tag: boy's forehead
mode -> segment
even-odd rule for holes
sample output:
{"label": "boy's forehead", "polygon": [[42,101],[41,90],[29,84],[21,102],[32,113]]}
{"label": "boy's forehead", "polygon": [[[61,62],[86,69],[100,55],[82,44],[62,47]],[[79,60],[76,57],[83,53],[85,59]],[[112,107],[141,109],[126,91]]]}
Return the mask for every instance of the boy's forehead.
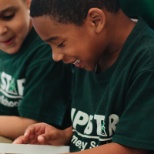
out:
{"label": "boy's forehead", "polygon": [[0,13],[3,13],[4,11],[4,13],[11,10],[17,9],[17,8],[19,5],[19,0],[0,0]]}
{"label": "boy's forehead", "polygon": [[38,17],[32,17],[31,20],[32,18],[32,23],[36,31],[41,37],[43,40],[47,40],[53,36],[54,40],[59,38],[56,36],[56,34],[58,31],[60,29],[58,24],[54,24],[56,23],[49,17],[45,16],[40,16]]}
{"label": "boy's forehead", "polygon": [[48,30],[49,31],[57,31],[55,30],[60,29],[64,26],[65,28],[66,24],[63,24],[58,22],[54,19],[49,16],[44,15],[42,16],[34,17],[30,18],[32,19],[32,23],[35,28],[36,26],[36,29],[40,29],[42,31]]}
{"label": "boy's forehead", "polygon": [[48,16],[43,15],[43,16],[34,17],[30,18],[32,19],[32,23],[34,26],[35,27],[41,29],[39,28],[46,27],[48,29],[52,29],[57,26],[59,25],[56,25],[53,19],[52,19]]}
{"label": "boy's forehead", "polygon": [[61,39],[65,39],[74,36],[72,35],[79,32],[82,30],[78,31],[80,30],[78,29],[83,29],[81,25],[81,27],[74,24],[68,23],[62,23],[58,22],[49,16],[41,16],[37,17],[32,17],[31,20],[32,18],[32,23],[36,31],[44,41],[45,39],[47,43],[49,41],[53,41],[57,40],[56,41]]}

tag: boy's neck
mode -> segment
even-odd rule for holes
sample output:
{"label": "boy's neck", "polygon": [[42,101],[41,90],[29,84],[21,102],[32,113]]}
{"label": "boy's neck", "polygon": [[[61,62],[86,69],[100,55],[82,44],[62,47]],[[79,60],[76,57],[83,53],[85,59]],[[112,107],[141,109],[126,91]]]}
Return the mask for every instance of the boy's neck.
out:
{"label": "boy's neck", "polygon": [[116,14],[109,14],[110,17],[108,18],[111,20],[107,21],[107,34],[106,39],[109,40],[108,43],[106,50],[103,55],[99,62],[99,66],[101,71],[102,71],[108,68],[114,64],[117,59],[126,40],[133,29],[135,25],[135,22],[134,22],[126,16],[125,15],[122,11],[120,11]]}

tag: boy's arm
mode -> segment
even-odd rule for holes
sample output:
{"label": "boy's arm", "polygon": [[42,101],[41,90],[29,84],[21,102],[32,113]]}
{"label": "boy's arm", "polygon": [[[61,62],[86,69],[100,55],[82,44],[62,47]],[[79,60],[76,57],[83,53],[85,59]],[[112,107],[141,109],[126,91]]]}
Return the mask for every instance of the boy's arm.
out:
{"label": "boy's arm", "polygon": [[16,144],[27,144],[27,143],[31,144],[35,144],[52,145],[58,145],[56,146],[62,145],[66,145],[70,143],[70,141],[72,134],[72,128],[71,126],[63,130],[60,130],[48,124],[44,123],[38,123],[33,125],[32,125],[27,128],[24,134],[16,139],[13,143]]}
{"label": "boy's arm", "polygon": [[0,136],[2,136],[13,140],[23,134],[25,130],[28,126],[37,122],[37,121],[31,119],[25,118],[14,116],[0,116]]}
{"label": "boy's arm", "polygon": [[[16,144],[21,144],[32,143],[36,144],[37,143],[41,144],[56,145],[65,145],[70,141],[72,134],[72,127],[69,127],[64,130],[59,130],[55,128],[50,125],[43,123],[40,123],[29,126],[28,128],[27,128],[24,135],[18,138],[13,142]],[[136,149],[131,148],[115,143],[109,143],[104,145],[94,148],[78,152],[74,152],[70,154],[147,154],[147,151]],[[69,154],[71,153],[66,153]]]}
{"label": "boy's arm", "polygon": [[85,150],[83,151],[70,153],[73,154],[147,154],[147,151],[136,149],[120,145],[121,144],[113,143],[110,143],[96,147],[92,149]]}

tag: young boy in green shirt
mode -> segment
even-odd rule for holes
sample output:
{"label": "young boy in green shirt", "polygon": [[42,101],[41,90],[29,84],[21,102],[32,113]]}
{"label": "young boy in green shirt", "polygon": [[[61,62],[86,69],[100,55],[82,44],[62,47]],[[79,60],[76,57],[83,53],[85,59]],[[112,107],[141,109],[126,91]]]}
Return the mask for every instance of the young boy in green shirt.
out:
{"label": "young boy in green shirt", "polygon": [[[32,26],[31,19],[29,13],[30,0],[0,0],[0,136],[2,136],[13,140],[22,134],[23,134],[27,126],[34,123],[39,122],[45,122],[52,125],[62,129],[70,125],[64,122],[64,117],[66,114],[67,107],[69,106],[69,95],[71,84],[71,75],[72,75],[70,67],[65,65],[61,62],[54,62],[52,58],[52,53],[51,48],[48,44],[44,43],[41,39],[36,33]],[[5,142],[3,139],[1,142]]]}
{"label": "young boy in green shirt", "polygon": [[76,66],[73,85],[71,111],[72,127],[63,130],[59,130],[47,124],[38,124],[28,127],[24,135],[17,139],[14,143],[36,143],[43,144],[62,145],[70,143],[70,151],[74,154],[142,154],[153,153],[154,149],[154,125],[153,121],[154,113],[154,81],[154,32],[140,17],[137,23],[133,21],[123,13],[118,0],[32,0],[31,9],[32,22],[37,32],[43,40],[52,46],[53,52],[53,58],[56,62],[61,60],[67,63],[71,63]]}

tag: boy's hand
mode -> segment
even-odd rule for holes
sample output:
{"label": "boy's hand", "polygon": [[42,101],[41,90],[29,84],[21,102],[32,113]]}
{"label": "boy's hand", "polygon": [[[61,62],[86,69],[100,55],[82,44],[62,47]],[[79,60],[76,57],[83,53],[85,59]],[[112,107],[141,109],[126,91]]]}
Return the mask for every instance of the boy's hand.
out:
{"label": "boy's hand", "polygon": [[[67,143],[70,139],[72,132],[70,127],[65,130],[61,130],[57,129],[54,127],[45,123],[39,123],[30,126],[26,129],[25,134],[16,139],[13,143],[16,144],[38,144],[55,145],[63,145],[67,144]],[[70,131],[65,131],[68,130]],[[69,134],[71,135],[66,135]]]}

